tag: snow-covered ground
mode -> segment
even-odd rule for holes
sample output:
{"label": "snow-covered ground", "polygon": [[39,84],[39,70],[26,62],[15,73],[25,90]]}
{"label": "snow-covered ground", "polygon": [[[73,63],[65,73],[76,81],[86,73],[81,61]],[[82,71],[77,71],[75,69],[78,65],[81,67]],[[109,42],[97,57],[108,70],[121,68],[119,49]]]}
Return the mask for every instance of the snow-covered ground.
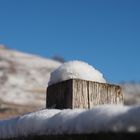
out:
{"label": "snow-covered ground", "polygon": [[125,102],[123,102],[127,105],[137,105],[135,104],[140,105],[140,83],[128,82],[130,83],[125,83],[121,84],[123,90],[124,96],[125,94],[124,98]]}
{"label": "snow-covered ground", "polygon": [[4,47],[5,46],[0,45],[0,96],[0,100],[1,100],[6,103],[12,103],[22,105],[33,105],[43,107],[45,107],[45,96],[47,85],[50,75],[51,72],[59,66],[62,64],[58,62],[53,60],[44,58],[34,55],[19,52],[15,50],[11,50]]}
{"label": "snow-covered ground", "polygon": [[85,133],[83,134],[102,132],[132,132],[130,133],[136,132],[140,132],[140,106],[134,106],[132,107],[116,105],[106,105],[102,106],[99,106],[89,110],[82,109],[78,109],[70,110],[72,109],[61,110],[47,109],[17,117],[12,119],[6,120],[1,120],[0,123],[0,138],[9,138],[22,136],[33,135],[41,135],[45,134],[46,135],[67,134],[76,134]]}

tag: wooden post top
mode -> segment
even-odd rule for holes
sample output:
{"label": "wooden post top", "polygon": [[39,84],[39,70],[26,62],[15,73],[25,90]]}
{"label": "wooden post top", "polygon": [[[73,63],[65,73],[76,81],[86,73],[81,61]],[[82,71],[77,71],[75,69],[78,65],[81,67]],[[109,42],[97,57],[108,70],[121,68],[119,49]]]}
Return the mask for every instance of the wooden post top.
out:
{"label": "wooden post top", "polygon": [[101,83],[90,81],[83,80],[77,79],[71,79],[52,85],[51,85],[47,88],[46,105],[47,108],[56,108],[60,109],[69,108],[73,109],[74,108],[92,108],[98,105],[105,104],[123,104],[123,94],[120,86],[106,83]]}

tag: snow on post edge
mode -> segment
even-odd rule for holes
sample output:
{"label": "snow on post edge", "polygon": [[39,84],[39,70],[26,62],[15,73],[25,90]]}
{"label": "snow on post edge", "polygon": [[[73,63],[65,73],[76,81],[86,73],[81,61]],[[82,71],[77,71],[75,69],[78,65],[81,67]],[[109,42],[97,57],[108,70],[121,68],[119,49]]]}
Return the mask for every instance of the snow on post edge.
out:
{"label": "snow on post edge", "polygon": [[50,82],[49,80],[49,85],[50,85],[60,82],[71,79],[80,79],[85,80],[98,82],[102,83],[106,83],[106,81],[103,76],[103,74],[90,65],[84,62],[80,61],[70,61],[68,62],[67,62],[63,64],[51,73]]}

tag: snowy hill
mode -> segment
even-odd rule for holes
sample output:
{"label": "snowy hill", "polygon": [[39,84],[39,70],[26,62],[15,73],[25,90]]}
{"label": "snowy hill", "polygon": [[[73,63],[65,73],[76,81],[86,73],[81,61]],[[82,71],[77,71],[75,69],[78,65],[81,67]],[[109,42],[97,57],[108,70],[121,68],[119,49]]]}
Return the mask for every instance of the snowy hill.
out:
{"label": "snowy hill", "polygon": [[125,97],[125,104],[128,105],[137,105],[135,104],[140,105],[140,83],[128,82],[129,83],[125,83],[121,84]]}
{"label": "snowy hill", "polygon": [[[50,59],[44,58],[34,55],[24,53],[13,50],[7,48],[2,45],[0,45],[0,118],[10,117],[15,115],[24,113],[36,110],[36,109],[45,108],[46,100],[45,102],[46,90],[47,84],[50,77],[50,73],[59,66],[62,64],[58,62]],[[137,84],[133,83],[125,83],[120,85],[123,87],[123,91],[125,94],[125,104],[133,105],[134,104],[140,104],[140,85],[138,82]]]}
{"label": "snowy hill", "polygon": [[[0,93],[0,113],[6,112],[6,110],[8,110],[13,107],[15,109],[21,107],[18,110],[20,114],[21,110],[24,106],[24,111],[29,109],[30,107],[33,108],[41,108],[45,107],[45,95],[46,89],[50,74],[50,72],[57,68],[61,63],[58,62],[50,59],[42,58],[38,56],[19,52],[14,50],[11,50],[7,48],[2,45],[0,45]],[[27,106],[28,104],[28,108],[26,106]]]}

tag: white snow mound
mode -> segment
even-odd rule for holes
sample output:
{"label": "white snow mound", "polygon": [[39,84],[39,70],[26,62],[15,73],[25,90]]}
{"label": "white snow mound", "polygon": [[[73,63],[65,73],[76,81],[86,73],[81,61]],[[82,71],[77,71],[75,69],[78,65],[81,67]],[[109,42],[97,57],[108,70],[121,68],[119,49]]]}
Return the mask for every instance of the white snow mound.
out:
{"label": "white snow mound", "polygon": [[32,113],[17,117],[12,119],[6,120],[0,120],[0,139],[5,138],[11,138],[24,136],[37,135],[48,135],[79,134],[85,134],[103,132],[140,132],[140,106],[131,106],[109,105],[101,105],[103,106],[98,106],[93,109],[71,109],[61,110],[51,109],[47,109]]}
{"label": "white snow mound", "polygon": [[70,61],[68,62],[67,62],[63,64],[54,71],[51,73],[50,82],[49,80],[49,85],[50,85],[61,82],[66,80],[73,79],[80,79],[85,80],[98,82],[102,83],[106,83],[106,81],[103,77],[103,74],[90,65],[84,62],[80,61]]}

